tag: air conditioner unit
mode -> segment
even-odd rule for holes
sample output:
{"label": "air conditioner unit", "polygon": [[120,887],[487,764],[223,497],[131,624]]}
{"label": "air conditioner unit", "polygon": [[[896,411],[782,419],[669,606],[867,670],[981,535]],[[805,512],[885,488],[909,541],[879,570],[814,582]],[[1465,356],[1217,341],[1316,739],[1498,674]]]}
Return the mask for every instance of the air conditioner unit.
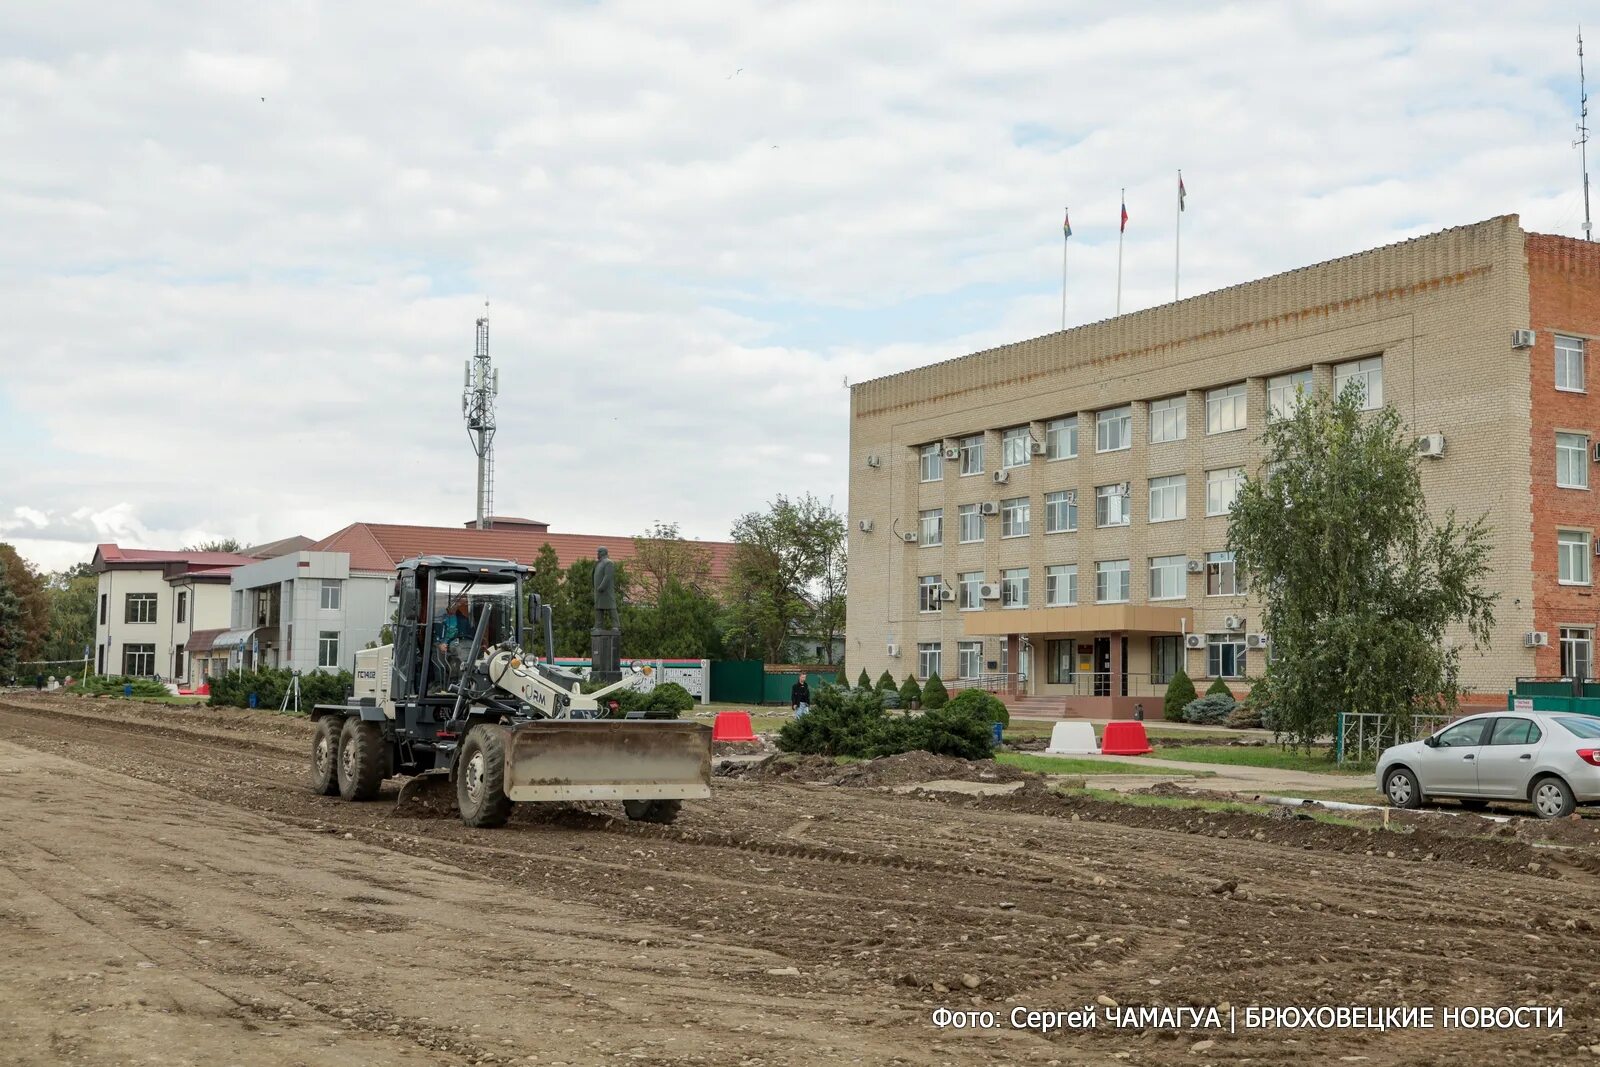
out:
{"label": "air conditioner unit", "polygon": [[999,470],[994,472],[993,477],[994,484],[1003,485],[1008,483],[1010,475],[1009,470]]}
{"label": "air conditioner unit", "polygon": [[910,544],[915,544],[918,540],[918,535],[914,532],[902,532],[900,536],[903,542]]}
{"label": "air conditioner unit", "polygon": [[874,454],[869,454],[866,458],[866,465],[870,468],[879,468],[881,465],[881,456]]}
{"label": "air conditioner unit", "polygon": [[1440,458],[1445,454],[1445,436],[1441,433],[1432,433],[1420,436],[1416,440],[1416,451],[1418,455],[1423,457]]}
{"label": "air conditioner unit", "polygon": [[1593,448],[1593,456],[1595,462],[1600,463],[1600,441],[1597,441]]}
{"label": "air conditioner unit", "polygon": [[1204,573],[1204,561],[1197,559],[1189,559],[1186,565],[1187,573],[1196,574]]}
{"label": "air conditioner unit", "polygon": [[999,584],[984,583],[979,585],[979,596],[980,600],[998,600],[1001,596],[1001,589]]}
{"label": "air conditioner unit", "polygon": [[980,514],[986,516],[994,516],[999,514],[999,506],[998,502],[991,502],[987,501],[980,504]]}
{"label": "air conditioner unit", "polygon": [[1185,634],[1184,641],[1185,648],[1193,650],[1202,649],[1206,648],[1206,640],[1205,635],[1198,633]]}
{"label": "air conditioner unit", "polygon": [[1535,344],[1536,332],[1530,329],[1515,329],[1512,333],[1512,347],[1519,349],[1531,348]]}
{"label": "air conditioner unit", "polygon": [[1549,646],[1549,636],[1548,632],[1540,631],[1533,631],[1524,633],[1524,646],[1528,648],[1545,647]]}
{"label": "air conditioner unit", "polygon": [[1261,633],[1251,633],[1246,635],[1246,640],[1245,642],[1247,650],[1263,650],[1267,648],[1269,644],[1269,640],[1268,635]]}
{"label": "air conditioner unit", "polygon": [[938,599],[942,602],[953,602],[957,600],[956,592],[952,589],[945,587],[940,590]]}
{"label": "air conditioner unit", "polygon": [[864,533],[869,533],[873,531],[874,527],[874,523],[872,519],[861,519],[858,524],[859,530]]}
{"label": "air conditioner unit", "polygon": [[1244,617],[1235,615],[1226,616],[1223,623],[1228,630],[1237,630],[1242,629],[1246,621]]}
{"label": "air conditioner unit", "polygon": [[896,644],[887,644],[887,653],[890,658],[898,658],[900,654],[900,647]]}
{"label": "air conditioner unit", "polygon": [[1047,448],[1044,442],[1034,440],[1030,442],[1029,451],[1031,455],[1037,456],[1046,454]]}
{"label": "air conditioner unit", "polygon": [[959,460],[962,451],[957,447],[945,447],[943,450],[943,457],[947,460]]}

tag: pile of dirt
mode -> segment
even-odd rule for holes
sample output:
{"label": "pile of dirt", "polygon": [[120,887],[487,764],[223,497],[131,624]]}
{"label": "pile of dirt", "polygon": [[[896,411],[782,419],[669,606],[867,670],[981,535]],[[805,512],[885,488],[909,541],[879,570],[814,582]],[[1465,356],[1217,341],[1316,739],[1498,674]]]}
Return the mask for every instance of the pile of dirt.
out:
{"label": "pile of dirt", "polygon": [[758,762],[718,767],[721,776],[763,780],[781,780],[817,783],[862,788],[892,787],[941,780],[1007,782],[1039,778],[1035,774],[989,760],[971,761],[919,751],[914,751],[840,766],[828,757],[779,753]]}

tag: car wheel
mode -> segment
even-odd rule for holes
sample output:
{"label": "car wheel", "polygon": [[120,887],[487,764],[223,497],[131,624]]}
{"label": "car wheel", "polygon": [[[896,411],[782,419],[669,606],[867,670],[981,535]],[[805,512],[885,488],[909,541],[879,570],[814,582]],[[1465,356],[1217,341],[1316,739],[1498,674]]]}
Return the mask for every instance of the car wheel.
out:
{"label": "car wheel", "polygon": [[1408,768],[1400,767],[1390,771],[1385,780],[1385,794],[1392,807],[1404,809],[1416,809],[1422,805],[1422,795],[1420,786],[1414,774]]}
{"label": "car wheel", "polygon": [[1530,797],[1537,815],[1541,818],[1548,819],[1561,818],[1571,814],[1576,809],[1576,801],[1571,789],[1561,778],[1551,776],[1540,779],[1533,784]]}

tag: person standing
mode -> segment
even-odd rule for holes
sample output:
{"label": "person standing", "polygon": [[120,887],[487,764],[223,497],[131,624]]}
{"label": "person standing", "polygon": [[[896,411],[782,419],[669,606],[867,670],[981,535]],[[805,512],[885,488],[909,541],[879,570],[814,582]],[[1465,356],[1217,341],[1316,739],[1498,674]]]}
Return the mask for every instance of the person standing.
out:
{"label": "person standing", "polygon": [[805,673],[801,673],[791,690],[791,708],[796,718],[803,716],[809,711],[809,704],[811,697]]}

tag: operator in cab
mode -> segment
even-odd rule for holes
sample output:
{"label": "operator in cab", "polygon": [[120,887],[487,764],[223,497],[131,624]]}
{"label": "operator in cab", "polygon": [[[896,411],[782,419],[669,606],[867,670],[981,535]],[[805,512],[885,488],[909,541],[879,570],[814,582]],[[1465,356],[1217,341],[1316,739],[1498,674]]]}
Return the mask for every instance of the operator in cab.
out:
{"label": "operator in cab", "polygon": [[452,674],[458,673],[467,653],[467,646],[472,636],[467,600],[464,595],[458,595],[451,600],[444,616],[435,626],[435,647],[450,666]]}

